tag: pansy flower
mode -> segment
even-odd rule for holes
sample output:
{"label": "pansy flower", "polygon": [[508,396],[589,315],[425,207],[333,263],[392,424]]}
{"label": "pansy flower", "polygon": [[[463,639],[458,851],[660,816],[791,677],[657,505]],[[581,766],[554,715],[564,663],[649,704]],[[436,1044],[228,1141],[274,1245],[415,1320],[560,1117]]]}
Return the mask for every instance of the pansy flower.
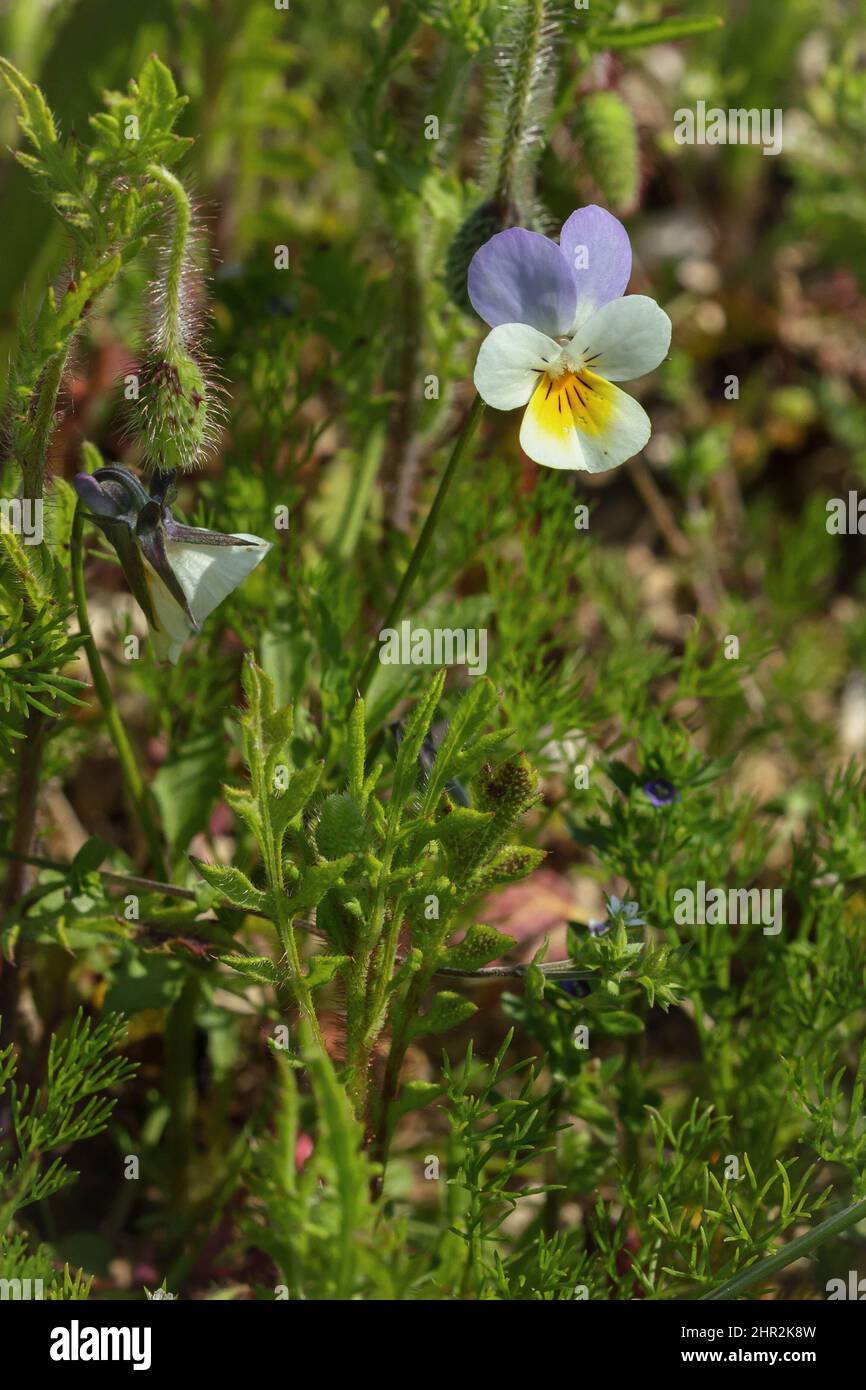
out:
{"label": "pansy flower", "polygon": [[250,533],[226,534],[180,524],[173,516],[170,504],[176,494],[172,473],[155,478],[149,494],[135,475],[118,464],[75,476],[74,486],[82,503],[115,549],[132,592],[147,618],[152,643],[157,657],[176,665],[185,641],[199,630],[202,623],[262,560],[270,548],[270,543]]}
{"label": "pansy flower", "polygon": [[641,295],[623,296],[631,274],[632,257],[628,235],[620,222],[602,208],[592,205],[574,211],[564,224],[558,243],[536,232],[515,227],[496,234],[475,253],[468,271],[468,293],[475,310],[493,328],[480,348],[474,375],[476,388],[486,404],[503,411],[525,406],[519,445],[534,462],[553,468],[603,472],[620,464],[644,448],[652,429],[643,407],[613,383],[642,376],[657,367],[667,354],[671,335],[670,319],[651,298]]}

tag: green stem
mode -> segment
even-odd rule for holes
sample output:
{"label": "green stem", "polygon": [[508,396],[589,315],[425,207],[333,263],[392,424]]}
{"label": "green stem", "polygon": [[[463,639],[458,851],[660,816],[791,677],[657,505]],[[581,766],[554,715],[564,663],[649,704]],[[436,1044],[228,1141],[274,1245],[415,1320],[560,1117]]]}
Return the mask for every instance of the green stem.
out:
{"label": "green stem", "polygon": [[[477,394],[456,441],[429,513],[415,546],[402,580],[382,628],[393,628],[402,612],[428,549],[445,499],[479,421],[484,403]],[[379,656],[379,646],[374,643],[360,672],[355,687],[362,698],[365,694],[371,681]]]}
{"label": "green stem", "polygon": [[150,164],[147,168],[148,175],[163,186],[173,200],[175,212],[175,222],[168,253],[167,271],[164,288],[165,302],[164,317],[160,328],[162,335],[162,347],[169,358],[184,348],[184,335],[182,305],[182,283],[191,223],[191,210],[189,198],[183,185],[169,170],[159,164]]}
{"label": "green stem", "polygon": [[866,1219],[866,1198],[848,1206],[834,1216],[828,1218],[810,1231],[787,1244],[773,1254],[753,1264],[710,1291],[700,1295],[698,1301],[713,1301],[732,1300],[758,1283],[764,1282],[798,1259],[810,1254],[830,1238],[843,1232],[860,1221]]}
{"label": "green stem", "polygon": [[146,838],[156,870],[164,878],[169,878],[160,836],[151,809],[147,790],[142,779],[115,703],[113,693],[106,677],[89,622],[83,569],[84,555],[83,539],[84,511],[79,501],[74,517],[70,545],[71,576],[73,593],[83,643],[94,685],[119,762],[121,773],[128,796]]}

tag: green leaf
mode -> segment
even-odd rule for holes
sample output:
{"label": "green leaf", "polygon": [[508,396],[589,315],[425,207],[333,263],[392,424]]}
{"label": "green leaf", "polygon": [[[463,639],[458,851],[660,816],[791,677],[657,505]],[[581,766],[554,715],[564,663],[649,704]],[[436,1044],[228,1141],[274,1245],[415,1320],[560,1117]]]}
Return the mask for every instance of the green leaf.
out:
{"label": "green leaf", "polygon": [[218,957],[221,962],[254,983],[275,986],[280,983],[281,978],[274,962],[268,957],[255,957],[236,955],[226,955]]}
{"label": "green leaf", "polygon": [[482,812],[471,808],[457,807],[430,826],[423,827],[417,837],[413,837],[412,844],[416,852],[433,838],[448,848],[458,844],[474,845],[482,840],[493,819],[493,812]]}
{"label": "green leaf", "polygon": [[463,997],[451,991],[442,991],[435,996],[427,1013],[414,1021],[410,1030],[410,1036],[414,1038],[422,1034],[431,1033],[436,1034],[450,1030],[465,1021],[477,1011],[477,1006]]}
{"label": "green leaf", "polygon": [[186,963],[173,956],[155,953],[139,954],[129,951],[113,969],[111,981],[104,1002],[105,1009],[130,1015],[147,1010],[168,1008],[178,997],[188,975]]}
{"label": "green leaf", "polygon": [[366,1196],[372,1169],[364,1154],[362,1127],[353,1114],[346,1090],[338,1081],[332,1063],[323,1049],[313,1043],[309,1026],[302,1018],[300,1025],[303,1052],[315,1100],[321,1131],[322,1146],[333,1166],[333,1183],[337,1198],[338,1227],[337,1232],[337,1258],[333,1272],[336,1299],[352,1298],[359,1245],[358,1232],[364,1223]]}
{"label": "green leaf", "polygon": [[208,863],[192,858],[192,863],[203,879],[225,899],[235,906],[247,911],[254,911],[269,915],[269,898],[267,893],[256,888],[242,872],[234,867]]}
{"label": "green leaf", "polygon": [[366,802],[364,795],[364,773],[366,753],[365,714],[364,700],[359,698],[354,705],[350,719],[347,753],[349,790],[353,798],[363,811]]}
{"label": "green leaf", "polygon": [[222,790],[226,802],[234,814],[245,821],[258,839],[261,834],[261,824],[254,800],[249,790],[225,785]]}
{"label": "green leaf", "polygon": [[630,25],[604,27],[590,30],[587,37],[592,49],[620,49],[642,47],[694,36],[713,31],[723,27],[724,21],[720,16],[673,17],[657,21],[638,22]]}
{"label": "green leaf", "polygon": [[445,1082],[437,1083],[421,1080],[412,1080],[407,1082],[398,1098],[391,1106],[388,1118],[389,1130],[393,1132],[394,1127],[405,1114],[425,1107],[444,1093],[447,1088]]}
{"label": "green leaf", "polygon": [[452,776],[452,765],[463,746],[470,741],[487,716],[496,699],[494,686],[485,677],[474,682],[461,701],[438,750],[426,787],[421,814],[428,814],[435,806],[441,791]]}
{"label": "green leaf", "polygon": [[424,740],[441,697],[446,674],[444,670],[436,673],[426,691],[415,707],[406,724],[397,758],[392,799],[400,810],[406,798],[415,787],[418,776],[418,760]]}
{"label": "green leaf", "polygon": [[515,938],[501,933],[492,926],[481,924],[473,924],[468,930],[463,940],[445,953],[443,964],[451,967],[470,970],[476,970],[507,953],[517,944]]}
{"label": "green leaf", "polygon": [[644,1031],[644,1024],[639,1016],[621,1011],[606,1011],[597,1016],[598,1026],[608,1035],[616,1037],[634,1035]]}
{"label": "green leaf", "polygon": [[317,788],[323,771],[324,762],[317,762],[291,775],[288,787],[280,796],[272,796],[268,802],[270,825],[275,836],[281,837],[287,827],[304,808]]}
{"label": "green leaf", "polygon": [[299,887],[297,888],[288,905],[288,909],[291,915],[295,915],[303,911],[307,911],[316,906],[328,890],[336,884],[354,861],[354,855],[347,855],[339,859],[311,867],[305,871]]}
{"label": "green leaf", "polygon": [[52,114],[39,87],[32,83],[6,59],[0,56],[0,73],[18,100],[21,113],[20,122],[22,129],[36,149],[44,156],[48,153],[49,146],[58,144],[58,135]]}
{"label": "green leaf", "polygon": [[498,886],[523,880],[539,866],[546,857],[546,851],[526,846],[510,845],[502,848],[489,863],[473,876],[470,887],[471,892],[486,892]]}
{"label": "green leaf", "polygon": [[98,836],[93,835],[83,844],[74,857],[71,867],[75,874],[82,875],[97,870],[111,852],[110,846]]}
{"label": "green leaf", "polygon": [[603,195],[606,206],[620,213],[630,211],[637,201],[640,181],[640,160],[637,127],[633,113],[617,92],[609,89],[588,94],[579,104],[575,117],[575,130],[584,163],[595,185]]}
{"label": "green leaf", "polygon": [[326,955],[318,955],[312,958],[306,976],[307,984],[310,990],[319,988],[331,982],[337,973],[350,963],[350,957],[345,955],[330,956]]}

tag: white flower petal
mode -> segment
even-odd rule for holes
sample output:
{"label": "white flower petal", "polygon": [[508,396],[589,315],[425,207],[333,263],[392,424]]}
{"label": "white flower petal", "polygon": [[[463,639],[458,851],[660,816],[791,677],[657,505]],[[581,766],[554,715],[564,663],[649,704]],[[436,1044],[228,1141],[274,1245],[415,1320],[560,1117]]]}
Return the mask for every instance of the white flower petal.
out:
{"label": "white flower petal", "polygon": [[576,333],[571,344],[572,356],[583,359],[591,370],[609,381],[631,380],[654,370],[665,357],[669,349],[671,337],[671,323],[666,313],[648,296],[634,295],[610,301],[589,318]]}
{"label": "white flower petal", "polygon": [[617,466],[640,451],[649,439],[651,431],[650,421],[640,405],[620,389],[587,370],[577,375],[568,373],[553,381],[545,377],[535,392],[524,414],[519,442],[529,457],[542,466],[602,473]]}
{"label": "white flower petal", "polygon": [[145,575],[158,627],[150,626],[150,639],[158,660],[169,660],[173,665],[177,663],[183,645],[194,632],[187,617],[162,580],[145,560]]}
{"label": "white flower petal", "polygon": [[270,548],[270,544],[256,536],[237,533],[239,538],[256,543],[246,546],[230,546],[191,544],[166,538],[165,547],[168,560],[186,596],[191,611],[199,625],[231,593],[262,560]]}
{"label": "white flower petal", "polygon": [[509,410],[526,404],[538,382],[540,372],[561,356],[562,348],[553,340],[527,324],[511,323],[494,327],[481,346],[476,363],[474,378],[476,388],[484,401],[496,409]]}
{"label": "white flower petal", "polygon": [[[165,539],[166,556],[187,600],[191,612],[199,625],[226,598],[261,561],[270,549],[270,543],[254,535],[236,533],[239,538],[255,543],[248,546],[202,545]],[[159,628],[149,631],[157,658],[177,664],[183,645],[195,631],[181,607],[149,564],[145,561],[146,576]]]}

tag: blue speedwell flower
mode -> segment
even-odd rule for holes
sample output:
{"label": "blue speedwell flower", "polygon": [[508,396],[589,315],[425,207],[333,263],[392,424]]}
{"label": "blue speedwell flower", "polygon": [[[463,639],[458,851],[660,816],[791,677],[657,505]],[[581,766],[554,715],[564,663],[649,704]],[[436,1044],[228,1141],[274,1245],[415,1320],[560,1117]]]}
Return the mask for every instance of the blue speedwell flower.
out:
{"label": "blue speedwell flower", "polygon": [[155,478],[149,494],[135,475],[118,464],[97,469],[92,475],[78,474],[73,483],[80,499],[116,551],[130,588],[146,617],[156,655],[176,665],[185,641],[200,629],[201,624],[264,558],[270,548],[269,542],[251,534],[227,534],[181,525],[173,516],[170,505],[176,494],[172,473]]}
{"label": "blue speedwell flower", "polygon": [[538,233],[516,227],[497,233],[475,253],[468,271],[468,295],[477,313],[493,328],[479,350],[474,377],[477,390],[488,405],[503,411],[525,406],[519,445],[534,462],[553,468],[604,472],[637,454],[648,442],[652,428],[643,407],[612,383],[642,376],[657,367],[669,351],[671,320],[649,296],[623,296],[631,274],[632,257],[628,235],[619,220],[594,204],[574,211],[564,224],[558,243]]}
{"label": "blue speedwell flower", "polygon": [[606,934],[615,918],[622,916],[626,926],[644,926],[646,921],[638,916],[640,909],[638,903],[619,899],[616,895],[612,895],[607,900],[606,905],[608,918],[602,921],[593,921],[588,924],[589,933],[595,936]]}
{"label": "blue speedwell flower", "polygon": [[659,807],[671,804],[678,796],[677,790],[671,782],[664,778],[654,778],[644,784],[644,791],[654,806]]}

